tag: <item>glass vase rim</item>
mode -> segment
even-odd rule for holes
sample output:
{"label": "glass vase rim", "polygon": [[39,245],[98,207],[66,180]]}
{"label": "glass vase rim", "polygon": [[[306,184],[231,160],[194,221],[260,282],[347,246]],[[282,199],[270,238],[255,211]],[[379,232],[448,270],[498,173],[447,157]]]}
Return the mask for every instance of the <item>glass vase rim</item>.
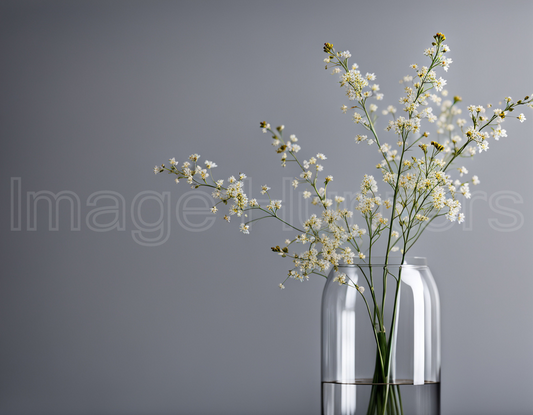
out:
{"label": "glass vase rim", "polygon": [[[387,266],[427,266],[427,262],[426,257],[414,256],[409,256],[405,257],[403,263],[401,263],[402,258],[398,256],[393,257],[389,257]],[[351,268],[364,266],[367,267],[381,267],[385,265],[386,256],[372,256],[372,262],[369,264],[366,258],[362,259],[357,258],[353,264],[340,263],[338,266],[340,268]]]}

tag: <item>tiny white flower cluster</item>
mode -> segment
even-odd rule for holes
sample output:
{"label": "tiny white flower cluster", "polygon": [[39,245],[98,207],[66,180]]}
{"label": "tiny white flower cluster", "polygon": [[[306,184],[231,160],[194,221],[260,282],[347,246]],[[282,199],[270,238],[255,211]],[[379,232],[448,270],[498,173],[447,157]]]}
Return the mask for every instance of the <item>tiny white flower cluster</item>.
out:
{"label": "tiny white flower cluster", "polygon": [[374,142],[374,140],[372,139],[368,139],[367,135],[357,135],[355,138],[356,143],[360,143],[361,142],[366,141],[368,145],[372,145]]}
{"label": "tiny white flower cluster", "polygon": [[[327,64],[332,64],[334,68],[331,74],[341,74],[339,83],[341,87],[344,87],[349,100],[354,101],[365,102],[368,98],[372,97],[378,100],[383,100],[383,94],[378,92],[380,89],[379,85],[374,83],[372,84],[368,81],[375,81],[377,76],[373,73],[366,73],[364,76],[359,70],[359,66],[354,62],[350,67],[347,59],[351,57],[350,51],[336,52],[331,44],[325,44],[324,50],[329,56],[323,61]],[[353,119],[355,123],[359,123],[363,122],[363,115],[356,111],[353,115]],[[372,103],[368,108],[370,113],[376,112],[378,108],[377,105]],[[346,105],[341,105],[342,113],[346,113],[348,108]],[[362,124],[368,128],[368,123]]]}

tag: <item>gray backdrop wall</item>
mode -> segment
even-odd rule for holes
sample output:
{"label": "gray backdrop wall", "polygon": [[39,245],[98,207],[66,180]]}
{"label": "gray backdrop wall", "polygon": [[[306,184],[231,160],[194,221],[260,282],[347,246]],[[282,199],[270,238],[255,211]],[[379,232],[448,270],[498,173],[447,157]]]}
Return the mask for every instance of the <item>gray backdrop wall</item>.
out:
{"label": "gray backdrop wall", "polygon": [[[320,410],[319,313],[323,281],[289,282],[283,292],[277,288],[290,264],[272,255],[269,248],[293,234],[272,223],[259,223],[247,237],[218,217],[214,223],[205,212],[206,198],[191,199],[188,187],[151,173],[153,166],[174,157],[181,161],[193,151],[218,163],[221,178],[243,171],[252,177],[252,189],[268,182],[277,198],[284,197],[290,172],[281,170],[268,138],[258,130],[259,120],[283,125],[300,138],[305,154],[327,153],[326,170],[335,177],[336,191],[357,189],[361,177],[377,163],[367,148],[356,147],[352,138],[361,131],[338,108],[346,101],[334,78],[324,71],[322,45],[326,40],[351,53],[364,72],[375,72],[387,104],[395,104],[402,92],[398,80],[409,72],[408,64],[425,61],[422,53],[438,30],[446,34],[454,62],[445,77],[451,95],[462,95],[465,105],[495,102],[510,94],[514,99],[533,92],[531,37],[533,3],[525,1],[403,2],[227,1],[1,1],[0,6],[1,225],[0,337],[0,414],[218,414],[318,414]],[[466,209],[466,223],[428,232],[415,253],[427,257],[441,292],[443,333],[442,406],[444,415],[533,414],[533,282],[530,259],[533,235],[531,169],[533,113],[525,111],[528,123],[506,122],[508,137],[492,144],[491,149],[466,166],[482,179]],[[48,201],[59,198],[58,216],[49,215]]]}

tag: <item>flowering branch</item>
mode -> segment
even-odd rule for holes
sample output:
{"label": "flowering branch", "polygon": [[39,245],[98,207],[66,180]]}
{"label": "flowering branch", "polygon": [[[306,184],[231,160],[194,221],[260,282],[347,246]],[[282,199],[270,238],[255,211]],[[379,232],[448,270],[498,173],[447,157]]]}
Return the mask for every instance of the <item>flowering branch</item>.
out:
{"label": "flowering branch", "polygon": [[[292,260],[293,265],[287,276],[302,281],[308,279],[310,274],[324,275],[332,265],[337,271],[340,262],[350,264],[356,259],[371,264],[374,246],[381,237],[386,234],[384,282],[388,276],[387,267],[390,254],[400,251],[403,259],[432,221],[442,216],[453,222],[462,223],[465,219],[458,196],[470,198],[470,184],[477,185],[481,181],[475,175],[466,181],[468,170],[463,166],[457,167],[458,177],[452,179],[454,162],[488,150],[488,142],[491,137],[497,140],[508,135],[501,125],[518,106],[533,106],[530,95],[515,102],[508,96],[502,109],[493,109],[490,116],[484,115],[492,106],[468,105],[470,125],[461,117],[460,96],[447,101],[446,80],[436,74],[438,67],[447,71],[453,59],[446,57],[450,49],[445,43],[445,36],[437,32],[431,46],[423,52],[430,59],[429,66],[410,65],[415,76],[407,75],[401,81],[405,94],[399,101],[405,116],[398,116],[396,107],[389,105],[382,113],[392,117],[385,130],[396,134],[397,150],[378,135],[376,126],[378,106],[370,100],[382,101],[384,96],[381,92],[374,73],[361,74],[357,63],[349,64],[350,51],[337,52],[331,43],[324,44],[326,69],[332,66],[334,74],[340,74],[339,85],[345,89],[348,100],[354,101],[352,120],[370,132],[372,138],[359,134],[355,138],[356,143],[376,144],[381,158],[377,166],[385,183],[389,185],[393,193],[392,198],[384,200],[379,195],[377,182],[373,175],[365,175],[356,196],[357,205],[354,209],[362,215],[364,227],[351,222],[353,211],[342,207],[345,201],[343,197],[328,198],[328,187],[334,179],[329,175],[320,178],[326,156],[321,153],[304,161],[298,158],[301,148],[295,135],[283,138],[284,126],[273,128],[266,121],[260,124],[262,131],[272,135],[272,144],[280,158],[282,167],[295,162],[300,172],[291,183],[295,189],[301,185],[308,187],[301,194],[315,206],[321,206],[321,214],[313,214],[301,224],[291,224],[278,215],[283,201],[271,199],[268,185],[261,186],[261,194],[268,197],[268,204],[260,205],[257,199],[248,197],[243,190],[243,181],[247,175],[230,176],[227,181],[214,179],[211,172],[218,165],[207,160],[204,167],[198,164],[199,154],[194,154],[179,167],[175,159],[170,159],[170,166],[161,165],[154,168],[155,173],[167,172],[176,176],[176,183],[184,179],[194,188],[206,187],[212,189],[212,197],[217,201],[211,210],[216,214],[221,204],[229,206],[229,213],[223,216],[228,223],[233,215],[243,219],[240,225],[240,232],[248,234],[253,223],[273,217],[298,233],[293,239],[287,239],[283,248],[275,247],[273,251]],[[429,132],[421,129],[423,120],[436,125],[437,138],[431,142]],[[301,253],[291,252],[295,243],[309,246]],[[380,304],[372,299],[379,312],[383,311],[385,292]],[[516,117],[521,122],[526,121],[523,113]],[[366,281],[373,289],[373,275]],[[341,109],[345,114],[350,107],[342,104]],[[439,108],[438,113],[430,106],[430,102]],[[383,217],[384,211],[391,209],[387,217]],[[338,283],[348,283],[339,277]]]}

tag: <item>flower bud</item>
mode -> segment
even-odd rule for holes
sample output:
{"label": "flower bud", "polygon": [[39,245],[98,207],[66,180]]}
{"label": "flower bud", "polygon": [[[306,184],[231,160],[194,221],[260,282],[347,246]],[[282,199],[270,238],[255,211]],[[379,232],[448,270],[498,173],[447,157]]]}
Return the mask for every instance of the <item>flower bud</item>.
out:
{"label": "flower bud", "polygon": [[326,53],[330,53],[334,50],[333,45],[334,44],[328,43],[324,43],[324,46],[323,51]]}

